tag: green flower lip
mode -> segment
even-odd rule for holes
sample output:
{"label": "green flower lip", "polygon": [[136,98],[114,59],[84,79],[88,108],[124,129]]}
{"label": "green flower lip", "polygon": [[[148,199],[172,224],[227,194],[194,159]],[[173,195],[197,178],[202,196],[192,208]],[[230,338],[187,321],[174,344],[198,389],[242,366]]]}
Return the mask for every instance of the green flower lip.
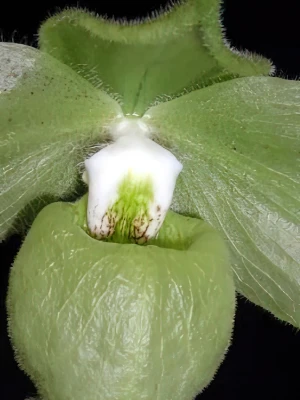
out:
{"label": "green flower lip", "polygon": [[[9,331],[19,364],[36,384],[41,399],[73,400],[120,399],[174,400],[191,399],[208,384],[222,360],[230,341],[235,307],[235,292],[227,248],[219,234],[203,221],[184,217],[170,212],[156,242],[157,246],[126,245],[93,240],[85,235],[74,219],[78,204],[57,202],[44,208],[36,219],[18,254],[11,270],[8,295]],[[175,231],[183,238],[190,237],[192,242],[186,252],[170,248],[170,242]]]}

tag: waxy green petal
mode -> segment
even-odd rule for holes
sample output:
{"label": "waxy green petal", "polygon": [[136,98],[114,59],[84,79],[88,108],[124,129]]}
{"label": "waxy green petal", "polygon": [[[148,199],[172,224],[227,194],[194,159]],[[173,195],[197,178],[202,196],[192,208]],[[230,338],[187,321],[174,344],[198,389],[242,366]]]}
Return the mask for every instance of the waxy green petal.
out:
{"label": "waxy green petal", "polygon": [[220,20],[219,0],[188,0],[173,6],[160,15],[140,21],[128,22],[109,20],[78,9],[68,9],[48,19],[42,26],[39,33],[39,43],[41,48],[71,67],[97,87],[102,87],[111,93],[118,93],[121,97],[124,113],[142,115],[151,104],[178,96],[189,91],[238,76],[261,75],[268,75],[272,69],[269,61],[257,55],[233,53],[224,43]]}
{"label": "waxy green petal", "polygon": [[0,219],[0,238],[5,237],[10,230],[20,231],[25,220],[25,213],[21,223],[16,217],[26,207],[26,214],[36,215],[37,209],[47,202],[64,197],[74,191],[78,178],[78,164],[84,160],[89,144],[103,141],[104,137],[105,125],[120,112],[119,104],[107,95],[94,87],[87,81],[78,76],[74,71],[49,55],[27,46],[11,43],[0,43],[0,129],[1,141],[0,154],[2,171],[0,185],[1,214]]}
{"label": "waxy green petal", "polygon": [[211,86],[150,109],[144,119],[157,130],[157,137],[178,159],[183,165],[183,171],[179,177],[175,193],[173,209],[183,214],[201,217],[223,233],[231,249],[237,289],[252,301],[270,311],[279,318],[300,328],[300,104],[300,82],[264,77],[251,77],[238,79]]}
{"label": "waxy green petal", "polygon": [[128,244],[108,243],[90,238],[82,228],[86,215],[86,198],[77,204],[55,203],[44,208],[33,224],[16,259],[11,272],[8,297],[9,325],[10,332],[19,362],[35,383],[43,400],[116,400],[167,400],[190,400],[209,383],[221,362],[230,341],[235,304],[235,297],[232,273],[226,246],[219,234],[203,221],[185,217],[169,212],[156,240],[147,246]]}

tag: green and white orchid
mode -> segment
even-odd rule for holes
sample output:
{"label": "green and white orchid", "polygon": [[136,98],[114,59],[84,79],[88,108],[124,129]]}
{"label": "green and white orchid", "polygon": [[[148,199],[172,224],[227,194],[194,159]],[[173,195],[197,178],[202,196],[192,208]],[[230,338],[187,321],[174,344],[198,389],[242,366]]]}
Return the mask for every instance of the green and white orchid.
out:
{"label": "green and white orchid", "polygon": [[219,19],[219,0],[185,0],[153,18],[135,22],[111,21],[79,9],[68,9],[48,19],[39,30],[39,49],[13,43],[0,43],[0,121],[2,174],[0,237],[4,239],[14,232],[28,233],[11,270],[8,296],[9,328],[19,364],[34,381],[42,400],[141,400],[190,400],[210,383],[230,343],[235,308],[235,290],[281,319],[300,328],[300,83],[273,77],[274,69],[270,61],[253,54],[236,52],[224,39]]}

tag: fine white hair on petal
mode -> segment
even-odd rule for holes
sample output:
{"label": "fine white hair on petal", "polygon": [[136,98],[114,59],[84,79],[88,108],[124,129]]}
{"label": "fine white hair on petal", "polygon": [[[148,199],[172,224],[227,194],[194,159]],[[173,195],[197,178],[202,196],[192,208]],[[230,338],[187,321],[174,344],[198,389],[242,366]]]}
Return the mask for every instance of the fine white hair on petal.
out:
{"label": "fine white hair on petal", "polygon": [[113,218],[113,222],[108,219],[107,211],[118,200],[120,183],[130,174],[137,181],[149,180],[153,188],[153,199],[149,200],[148,209],[148,218],[150,222],[147,227],[147,239],[155,236],[162,223],[171,203],[177,178],[182,169],[182,165],[173,154],[147,137],[150,131],[146,124],[138,119],[130,119],[122,118],[118,127],[116,123],[112,129],[116,138],[115,142],[104,148],[85,161],[86,171],[83,176],[84,181],[89,184],[88,207],[88,225],[91,232],[100,238],[113,234],[114,226],[118,218]]}
{"label": "fine white hair on petal", "polygon": [[9,91],[14,88],[18,81],[24,74],[27,71],[33,68],[38,55],[38,50],[28,46],[20,44],[12,43],[0,43],[0,93],[3,91]]}

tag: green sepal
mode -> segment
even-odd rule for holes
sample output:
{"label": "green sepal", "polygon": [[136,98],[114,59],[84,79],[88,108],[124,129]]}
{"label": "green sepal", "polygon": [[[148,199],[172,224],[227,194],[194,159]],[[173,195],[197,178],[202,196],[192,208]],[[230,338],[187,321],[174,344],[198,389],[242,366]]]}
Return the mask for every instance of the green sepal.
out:
{"label": "green sepal", "polygon": [[55,15],[44,22],[39,30],[39,44],[41,49],[52,55],[71,67],[95,86],[103,88],[111,93],[121,95],[120,99],[124,113],[142,115],[149,106],[176,97],[193,90],[236,77],[254,75],[268,75],[272,70],[270,61],[254,54],[232,52],[224,41],[220,19],[219,0],[188,0],[169,7],[166,11],[149,18],[132,22],[110,20],[79,9],[68,9]]}

